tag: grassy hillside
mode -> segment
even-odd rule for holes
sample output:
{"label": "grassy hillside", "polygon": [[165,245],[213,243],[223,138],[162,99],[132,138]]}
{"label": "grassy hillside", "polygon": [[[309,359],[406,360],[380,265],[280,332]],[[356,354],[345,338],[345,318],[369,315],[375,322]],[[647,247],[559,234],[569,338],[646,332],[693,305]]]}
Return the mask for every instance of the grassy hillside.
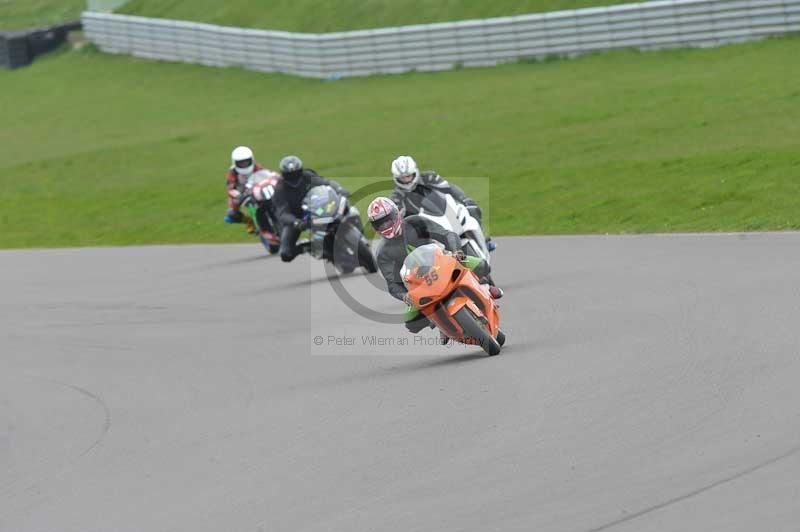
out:
{"label": "grassy hillside", "polygon": [[386,176],[391,158],[402,153],[414,154],[424,168],[432,167],[475,192],[474,184],[458,176],[491,176],[491,226],[494,234],[800,229],[800,63],[800,37],[705,50],[684,50],[653,53],[619,52],[566,61],[510,65],[497,68],[354,79],[330,82],[187,65],[157,63],[87,51],[67,52],[43,58],[28,69],[0,73],[0,227],[0,247],[185,242],[218,242],[242,240],[241,229],[221,224],[225,203],[223,177],[230,149],[240,143],[252,145],[260,159],[272,166],[285,153],[298,153],[312,166],[328,176]]}
{"label": "grassy hillside", "polygon": [[76,20],[80,17],[80,13],[86,6],[86,0],[0,0],[0,30],[16,30],[49,25]]}
{"label": "grassy hillside", "polygon": [[[618,4],[637,0],[499,0],[492,2],[481,0],[273,0],[227,0],[223,2],[216,0],[132,0],[118,12],[150,16],[201,21],[229,25],[313,32],[338,31],[343,30],[510,15],[601,5]],[[0,30],[44,26],[78,19],[86,4],[86,0],[0,0]]]}
{"label": "grassy hillside", "polygon": [[216,0],[132,0],[120,12],[147,16],[191,20],[236,26],[277,29],[307,32],[324,32],[501,16],[603,5],[624,3],[636,0],[381,0],[227,0],[223,2]]}

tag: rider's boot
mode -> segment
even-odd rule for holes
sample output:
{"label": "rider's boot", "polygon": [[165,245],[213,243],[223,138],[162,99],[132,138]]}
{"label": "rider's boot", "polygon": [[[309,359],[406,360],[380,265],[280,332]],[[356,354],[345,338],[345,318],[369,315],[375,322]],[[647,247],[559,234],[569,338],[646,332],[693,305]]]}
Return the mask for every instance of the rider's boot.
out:
{"label": "rider's boot", "polygon": [[229,208],[226,212],[224,218],[225,223],[232,224],[241,223],[242,219],[242,214],[238,209]]}
{"label": "rider's boot", "polygon": [[243,222],[246,224],[246,229],[248,234],[254,235],[258,233],[254,222],[252,218],[248,216],[244,216]]}
{"label": "rider's boot", "polygon": [[412,333],[416,334],[423,330],[427,326],[431,325],[430,321],[417,309],[411,305],[407,305],[404,315],[404,320],[406,328]]}

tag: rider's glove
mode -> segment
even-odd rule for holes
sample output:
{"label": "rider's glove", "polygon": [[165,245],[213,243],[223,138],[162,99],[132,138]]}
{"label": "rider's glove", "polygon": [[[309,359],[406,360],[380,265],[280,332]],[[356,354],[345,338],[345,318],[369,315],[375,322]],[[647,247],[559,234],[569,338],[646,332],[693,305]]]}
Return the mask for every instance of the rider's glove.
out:
{"label": "rider's glove", "polygon": [[293,226],[297,231],[301,232],[305,230],[308,226],[308,222],[304,219],[297,219],[293,222]]}
{"label": "rider's glove", "polygon": [[403,302],[407,305],[410,306],[414,306],[413,303],[413,302],[409,293],[406,293],[403,298]]}
{"label": "rider's glove", "polygon": [[458,261],[463,263],[466,259],[467,258],[466,254],[462,251],[460,250],[456,250],[458,251],[454,252],[454,256]]}

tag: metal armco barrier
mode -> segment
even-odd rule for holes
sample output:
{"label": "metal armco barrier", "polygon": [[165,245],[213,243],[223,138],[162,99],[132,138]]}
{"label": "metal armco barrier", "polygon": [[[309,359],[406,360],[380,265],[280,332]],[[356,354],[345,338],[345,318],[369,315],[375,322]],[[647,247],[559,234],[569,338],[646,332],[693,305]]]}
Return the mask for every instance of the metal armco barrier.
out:
{"label": "metal armco barrier", "polygon": [[521,59],[567,56],[626,48],[647,50],[686,47],[708,47],[800,31],[800,0],[662,0],[649,2],[518,16],[345,32],[311,34],[226,27],[192,22],[87,12],[82,15],[86,36],[103,51],[154,59],[218,66],[238,66],[263,72],[279,72],[314,78],[342,77],[451,69],[455,67],[490,66]]}
{"label": "metal armco barrier", "polygon": [[62,44],[66,39],[69,32],[81,29],[80,21],[45,28],[16,32],[0,32],[0,66],[12,69],[28,65],[33,61],[35,57],[53,50]]}

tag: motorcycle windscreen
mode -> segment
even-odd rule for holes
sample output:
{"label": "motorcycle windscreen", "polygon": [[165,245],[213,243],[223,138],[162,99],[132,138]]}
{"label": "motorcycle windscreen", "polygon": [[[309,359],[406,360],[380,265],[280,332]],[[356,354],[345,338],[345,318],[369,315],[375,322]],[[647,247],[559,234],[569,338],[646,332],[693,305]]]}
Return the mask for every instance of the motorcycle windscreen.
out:
{"label": "motorcycle windscreen", "polygon": [[451,232],[433,220],[427,218],[423,215],[413,215],[404,219],[403,228],[403,238],[407,248],[413,249],[431,243],[435,243],[444,245],[448,240],[448,236]]}
{"label": "motorcycle windscreen", "polygon": [[432,270],[435,265],[437,254],[442,254],[443,246],[437,242],[421,245],[414,250],[405,258],[401,273],[401,278],[406,286],[418,284],[416,281],[421,279]]}
{"label": "motorcycle windscreen", "polygon": [[420,199],[418,203],[425,212],[433,216],[442,216],[446,213],[447,207],[446,196],[437,191],[433,190]]}
{"label": "motorcycle windscreen", "polygon": [[266,169],[262,169],[258,171],[253,173],[248,179],[248,184],[255,184],[263,180],[268,178],[272,175],[270,171]]}
{"label": "motorcycle windscreen", "polygon": [[323,227],[333,222],[337,218],[339,203],[339,196],[331,187],[325,186],[319,186],[311,189],[306,196],[303,203],[303,208],[308,214],[310,224],[315,227]]}

